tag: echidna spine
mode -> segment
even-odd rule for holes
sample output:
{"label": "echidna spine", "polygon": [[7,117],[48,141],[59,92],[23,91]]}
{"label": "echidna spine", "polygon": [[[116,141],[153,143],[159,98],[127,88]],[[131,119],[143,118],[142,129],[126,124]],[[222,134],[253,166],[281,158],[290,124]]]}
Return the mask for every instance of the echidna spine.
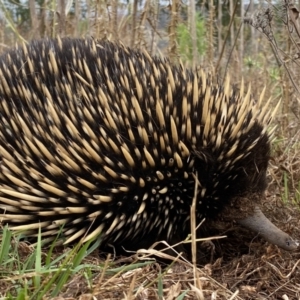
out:
{"label": "echidna spine", "polygon": [[[197,199],[197,218],[216,218],[223,212],[238,207],[242,211],[255,211],[255,220],[260,215],[255,208],[266,187],[266,172],[270,149],[269,135],[267,128],[274,113],[262,105],[264,91],[257,102],[253,99],[250,88],[245,92],[243,79],[240,92],[231,87],[229,79],[225,80],[224,86],[216,84],[204,70],[193,72],[181,66],[172,66],[168,60],[150,56],[146,51],[137,51],[108,42],[89,39],[57,39],[36,41],[9,51],[0,57],[0,216],[3,223],[9,223],[13,230],[26,230],[27,235],[35,237],[41,227],[43,237],[50,242],[60,230],[65,243],[79,239],[88,240],[100,234],[103,243],[130,244],[141,241],[147,236],[149,243],[161,237],[169,239],[188,227],[190,207],[194,193],[195,180],[194,173],[198,174],[199,188]],[[281,233],[278,245],[288,248],[284,242],[290,238]],[[233,212],[232,219],[242,218],[239,213]],[[249,217],[245,224],[253,222]]]}

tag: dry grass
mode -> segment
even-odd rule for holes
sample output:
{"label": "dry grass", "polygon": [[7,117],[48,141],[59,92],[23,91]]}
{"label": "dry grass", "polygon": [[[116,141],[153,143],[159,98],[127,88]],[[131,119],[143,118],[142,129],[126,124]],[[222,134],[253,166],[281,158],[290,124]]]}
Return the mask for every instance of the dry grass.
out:
{"label": "dry grass", "polygon": [[[197,267],[191,263],[192,259],[186,259],[177,255],[172,255],[152,249],[142,250],[128,257],[119,257],[112,259],[111,254],[103,259],[97,250],[83,260],[82,264],[98,266],[98,270],[92,271],[88,281],[86,272],[76,272],[68,281],[54,299],[297,299],[300,295],[300,287],[298,279],[300,275],[299,265],[300,259],[300,252],[291,253],[282,251],[258,238],[242,228],[234,227],[226,231],[228,238],[215,241],[202,242],[202,247],[198,247],[198,256]],[[299,212],[294,210],[275,206],[275,198],[268,200],[265,211],[279,227],[288,232],[292,232],[295,237],[300,237]],[[12,276],[8,278],[2,278],[0,289],[3,295],[12,290],[12,283],[20,279],[29,281],[35,274],[28,273],[23,275]],[[32,248],[21,242],[19,246],[20,257],[25,261]],[[53,255],[53,260],[63,252],[62,248],[56,248]],[[160,260],[164,259],[164,263],[157,263],[153,258]],[[45,295],[43,299],[52,299],[49,295]],[[48,281],[49,277],[44,276]]]}

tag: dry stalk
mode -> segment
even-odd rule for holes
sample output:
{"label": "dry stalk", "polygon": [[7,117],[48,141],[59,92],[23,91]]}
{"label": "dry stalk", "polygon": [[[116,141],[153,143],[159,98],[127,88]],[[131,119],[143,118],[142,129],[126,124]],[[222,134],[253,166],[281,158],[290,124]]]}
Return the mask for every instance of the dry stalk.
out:
{"label": "dry stalk", "polygon": [[[296,83],[295,76],[289,65],[290,61],[299,67],[300,65],[297,61],[300,57],[299,40],[300,42],[300,31],[298,22],[299,12],[294,3],[293,0],[284,0],[282,6],[278,8],[270,4],[267,8],[262,8],[258,10],[250,17],[244,19],[245,23],[249,24],[264,35],[270,43],[275,56],[280,66],[283,66],[294,88],[300,96],[300,89],[298,84]],[[274,18],[275,14],[284,26],[288,38],[288,42],[282,44],[287,45],[291,42],[295,52],[290,54],[292,48],[288,47],[286,51],[280,47],[275,37],[274,30]],[[288,107],[289,103],[284,104]]]}
{"label": "dry stalk", "polygon": [[132,22],[131,23],[131,37],[130,46],[133,47],[134,47],[135,43],[137,22],[137,12],[138,0],[134,0],[133,3],[133,8],[131,18]]}
{"label": "dry stalk", "polygon": [[145,44],[145,32],[146,26],[145,26],[149,11],[150,4],[151,0],[146,0],[145,4],[142,11],[140,15],[139,22],[137,29],[137,37],[136,44],[137,48],[142,48]]}
{"label": "dry stalk", "polygon": [[179,19],[180,1],[181,0],[173,0],[171,4],[171,14],[169,26],[169,47],[168,52],[171,62],[175,63],[178,59],[178,54],[176,36],[177,38],[176,30],[178,23]]}

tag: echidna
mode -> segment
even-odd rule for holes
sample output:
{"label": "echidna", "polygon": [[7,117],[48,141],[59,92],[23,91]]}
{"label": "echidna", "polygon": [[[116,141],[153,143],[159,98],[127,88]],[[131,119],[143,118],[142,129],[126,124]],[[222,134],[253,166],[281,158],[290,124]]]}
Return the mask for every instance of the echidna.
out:
{"label": "echidna", "polygon": [[172,66],[168,60],[152,57],[145,51],[137,51],[106,41],[96,41],[92,39],[67,39],[60,39],[35,41],[7,52],[0,57],[0,213],[2,224],[8,223],[13,230],[25,230],[28,236],[35,237],[40,229],[45,240],[55,239],[60,228],[65,244],[84,237],[85,241],[101,234],[102,242],[117,245],[147,240],[149,244],[161,238],[169,239],[189,227],[190,210],[195,188],[195,174],[198,178],[197,219],[218,217],[222,212],[249,228],[258,232],[269,241],[287,250],[294,250],[298,244],[267,220],[257,207],[266,187],[266,173],[270,151],[268,125],[272,116],[266,106],[260,109],[261,99],[256,103],[252,98],[249,90],[245,97],[243,89],[239,92],[231,88],[228,81],[223,87],[215,83],[201,70],[196,73],[179,66]]}

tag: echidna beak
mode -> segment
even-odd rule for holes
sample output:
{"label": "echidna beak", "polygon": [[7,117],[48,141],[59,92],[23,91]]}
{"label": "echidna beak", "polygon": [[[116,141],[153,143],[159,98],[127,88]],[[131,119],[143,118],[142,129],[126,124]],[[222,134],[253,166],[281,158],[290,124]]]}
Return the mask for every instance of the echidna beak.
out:
{"label": "echidna beak", "polygon": [[244,219],[238,221],[239,224],[261,235],[264,239],[273,244],[285,250],[290,251],[296,250],[299,246],[299,243],[291,238],[289,235],[282,231],[273,224],[262,212],[258,207],[255,207],[254,212],[251,216],[249,216]]}

